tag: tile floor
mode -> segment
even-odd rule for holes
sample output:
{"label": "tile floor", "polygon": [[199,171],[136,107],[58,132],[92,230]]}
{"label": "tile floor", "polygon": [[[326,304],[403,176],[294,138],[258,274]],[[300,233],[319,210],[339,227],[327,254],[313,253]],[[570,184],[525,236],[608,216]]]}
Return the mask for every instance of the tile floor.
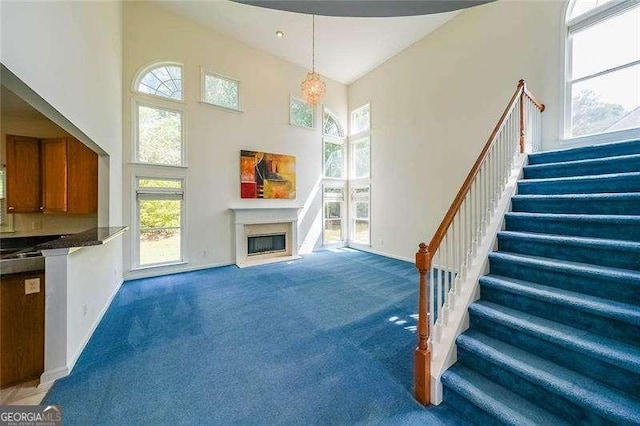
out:
{"label": "tile floor", "polygon": [[43,386],[39,386],[39,380],[27,382],[18,385],[0,390],[0,405],[39,405],[46,394],[51,384]]}

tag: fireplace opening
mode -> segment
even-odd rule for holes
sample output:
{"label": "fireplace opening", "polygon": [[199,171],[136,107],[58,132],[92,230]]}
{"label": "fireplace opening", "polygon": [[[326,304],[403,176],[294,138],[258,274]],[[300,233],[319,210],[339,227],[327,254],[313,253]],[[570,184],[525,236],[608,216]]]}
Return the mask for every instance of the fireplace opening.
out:
{"label": "fireplace opening", "polygon": [[248,236],[247,247],[248,249],[247,254],[248,256],[265,254],[282,252],[286,252],[286,234],[282,233],[272,234]]}

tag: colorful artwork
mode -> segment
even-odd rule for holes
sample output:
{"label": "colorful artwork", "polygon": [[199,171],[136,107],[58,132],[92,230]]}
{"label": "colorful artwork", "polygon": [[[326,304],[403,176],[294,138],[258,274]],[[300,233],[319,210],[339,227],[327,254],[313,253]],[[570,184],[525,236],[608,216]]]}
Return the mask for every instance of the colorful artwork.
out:
{"label": "colorful artwork", "polygon": [[241,198],[290,199],[296,199],[296,181],[295,168],[296,158],[293,156],[241,150],[240,160]]}

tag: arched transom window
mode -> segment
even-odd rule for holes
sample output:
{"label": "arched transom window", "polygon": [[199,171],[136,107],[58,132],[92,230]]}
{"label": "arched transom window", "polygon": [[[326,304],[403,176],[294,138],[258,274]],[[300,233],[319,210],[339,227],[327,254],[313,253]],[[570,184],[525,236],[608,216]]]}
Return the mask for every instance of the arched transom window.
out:
{"label": "arched transom window", "polygon": [[344,138],[344,132],[335,115],[325,108],[323,115],[323,135],[327,136],[339,138]]}
{"label": "arched transom window", "polygon": [[182,67],[177,64],[158,64],[142,72],[136,81],[135,88],[138,92],[149,94],[173,100],[183,100],[182,79]]}
{"label": "arched transom window", "polygon": [[576,137],[627,130],[640,127],[640,4],[634,0],[571,0],[568,6],[566,18],[567,32],[566,106],[565,111],[565,137]]}

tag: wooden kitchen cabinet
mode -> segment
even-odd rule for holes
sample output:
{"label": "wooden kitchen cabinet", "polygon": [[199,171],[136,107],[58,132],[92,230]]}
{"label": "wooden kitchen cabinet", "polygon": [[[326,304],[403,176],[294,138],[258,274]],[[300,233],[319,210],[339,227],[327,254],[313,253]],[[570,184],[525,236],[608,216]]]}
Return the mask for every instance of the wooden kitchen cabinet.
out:
{"label": "wooden kitchen cabinet", "polygon": [[7,209],[8,213],[20,213],[37,212],[41,211],[41,195],[40,140],[35,138],[7,135],[6,142],[6,195]]}
{"label": "wooden kitchen cabinet", "polygon": [[57,138],[55,139],[45,139],[41,141],[42,190],[42,206],[44,212],[67,212],[68,163],[67,148],[68,143],[66,138]]}
{"label": "wooden kitchen cabinet", "polygon": [[98,155],[85,145],[76,139],[70,138],[67,143],[67,212],[72,213],[81,214],[96,213],[98,205]]}
{"label": "wooden kitchen cabinet", "polygon": [[[7,135],[7,199],[10,213],[33,212],[37,211],[82,214],[96,213],[98,201],[98,157],[95,153],[79,141],[73,138],[34,139]],[[31,203],[27,204],[22,198],[27,198],[28,193]],[[13,201],[10,194],[19,199]],[[28,151],[29,155],[24,155]]]}
{"label": "wooden kitchen cabinet", "polygon": [[[44,370],[44,334],[45,312],[45,276],[43,271],[4,275],[0,279],[0,389],[9,386],[39,378]],[[39,290],[26,295],[26,285],[25,281],[31,279],[39,279]]]}

